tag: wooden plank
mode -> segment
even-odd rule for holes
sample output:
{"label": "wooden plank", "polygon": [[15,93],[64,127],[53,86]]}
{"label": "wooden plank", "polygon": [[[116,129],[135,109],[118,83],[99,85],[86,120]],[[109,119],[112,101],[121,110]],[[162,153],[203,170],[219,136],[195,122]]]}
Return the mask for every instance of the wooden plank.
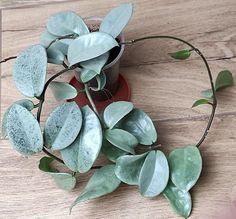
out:
{"label": "wooden plank", "polygon": [[[50,177],[40,172],[37,168],[38,161],[41,156],[35,156],[25,159],[18,155],[11,147],[7,141],[2,141],[0,149],[4,154],[0,160],[0,183],[1,191],[0,202],[1,208],[0,210],[2,218],[79,218],[94,218],[98,219],[109,218],[145,218],[149,217],[154,218],[179,218],[172,210],[166,200],[161,196],[152,200],[146,199],[140,196],[136,187],[127,186],[122,184],[120,188],[111,195],[88,202],[74,208],[72,216],[68,217],[68,208],[72,202],[80,192],[85,185],[90,174],[78,176],[78,188],[74,191],[70,193],[59,190]],[[236,120],[235,116],[230,115],[228,116],[218,116],[215,121],[213,128],[207,140],[202,146],[201,150],[204,163],[203,172],[199,181],[192,191],[194,208],[191,218],[213,218],[226,207],[232,206],[236,196],[235,190],[236,188],[236,173],[234,170],[236,163],[235,136],[235,126]],[[188,144],[195,143],[201,135],[206,121],[201,119],[197,119],[194,121],[161,121],[156,124],[158,128],[163,151],[168,152],[177,146],[177,147]]]}

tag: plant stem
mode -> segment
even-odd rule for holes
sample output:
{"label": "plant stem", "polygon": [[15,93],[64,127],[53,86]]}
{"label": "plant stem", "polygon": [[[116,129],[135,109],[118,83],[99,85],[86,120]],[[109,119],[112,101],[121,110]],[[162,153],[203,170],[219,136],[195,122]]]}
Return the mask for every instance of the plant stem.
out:
{"label": "plant stem", "polygon": [[10,60],[15,59],[18,57],[16,56],[12,56],[7,58],[6,58],[0,61],[0,64],[6,62]]}
{"label": "plant stem", "polygon": [[75,34],[70,34],[68,35],[62,36],[55,39],[51,41],[47,47],[46,48],[46,49],[50,48],[50,46],[56,42],[61,40],[64,39],[73,39],[75,36]]}
{"label": "plant stem", "polygon": [[205,66],[207,69],[207,71],[213,95],[213,99],[211,115],[210,115],[207,126],[202,136],[196,145],[196,147],[199,147],[204,141],[208,134],[213,121],[217,105],[216,93],[215,91],[213,79],[211,71],[208,63],[206,59],[199,49],[195,48],[193,45],[186,41],[182,39],[176,37],[170,36],[163,36],[153,35],[155,36],[150,36],[139,38],[132,40],[124,42],[119,43],[122,44],[134,44],[140,41],[154,39],[170,39],[178,41],[183,43],[187,45],[200,56],[205,65]]}
{"label": "plant stem", "polygon": [[90,94],[88,85],[86,84],[84,84],[85,90],[86,95],[94,111],[97,115],[99,118],[99,114],[96,107]]}

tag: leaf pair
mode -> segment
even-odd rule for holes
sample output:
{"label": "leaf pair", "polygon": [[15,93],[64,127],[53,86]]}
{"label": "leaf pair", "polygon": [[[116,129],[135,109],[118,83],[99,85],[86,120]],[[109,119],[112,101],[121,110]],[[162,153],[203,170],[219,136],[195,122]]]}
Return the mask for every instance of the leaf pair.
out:
{"label": "leaf pair", "polygon": [[[231,72],[227,70],[226,70],[219,72],[219,73],[216,79],[215,84],[215,91],[217,92],[223,89],[224,88],[229,87],[234,85],[234,80]],[[195,107],[204,104],[210,104],[209,99],[212,99],[213,97],[213,93],[212,89],[208,89],[203,91],[202,90],[201,94],[204,98],[205,99],[200,99],[196,101],[195,102],[192,107]]]}
{"label": "leaf pair", "polygon": [[176,149],[170,153],[168,161],[169,161],[170,173],[170,178],[171,180],[167,186],[163,193],[170,203],[175,211],[180,215],[186,218],[190,215],[192,205],[191,196],[189,190],[194,186],[198,179],[200,175],[202,168],[202,162],[201,155],[197,147],[193,146],[186,146],[188,147]]}
{"label": "leaf pair", "polygon": [[44,157],[40,159],[39,168],[42,171],[50,175],[54,178],[55,182],[59,188],[66,190],[71,190],[75,187],[76,183],[76,177],[68,173],[61,173],[56,170],[55,169],[51,167],[51,163],[52,163],[54,159],[49,157]]}
{"label": "leaf pair", "polygon": [[134,108],[133,103],[124,101],[119,101],[111,104],[107,106],[103,113],[103,120],[105,124],[109,129],[105,133],[105,139],[103,143],[102,151],[111,161],[115,162],[118,157],[125,155],[129,153],[134,154],[134,147],[139,143],[149,145],[156,141],[157,137],[156,131],[154,126],[150,118],[142,111]]}

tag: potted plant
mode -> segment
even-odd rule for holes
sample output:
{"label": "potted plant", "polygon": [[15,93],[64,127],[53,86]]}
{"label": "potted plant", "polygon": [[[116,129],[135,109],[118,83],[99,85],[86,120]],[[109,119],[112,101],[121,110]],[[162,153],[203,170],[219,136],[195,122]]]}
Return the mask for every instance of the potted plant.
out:
{"label": "potted plant", "polygon": [[[25,49],[19,55],[5,59],[1,63],[16,58],[13,73],[13,78],[18,89],[23,95],[32,99],[23,99],[12,104],[5,113],[2,123],[2,133],[4,137],[8,137],[14,148],[24,156],[29,156],[43,151],[47,156],[40,159],[39,164],[39,169],[52,176],[59,187],[70,191],[76,186],[76,174],[84,174],[92,169],[96,169],[85,188],[72,205],[70,209],[78,203],[105,195],[117,189],[122,182],[131,185],[136,185],[143,196],[150,198],[163,194],[178,214],[186,218],[190,215],[192,204],[190,190],[198,180],[202,169],[202,160],[199,148],[206,137],[212,123],[217,105],[216,92],[225,87],[233,85],[232,74],[226,70],[219,73],[215,83],[213,81],[210,69],[206,59],[198,49],[184,40],[170,36],[149,36],[128,41],[124,40],[122,33],[132,14],[132,4],[124,4],[114,9],[103,19],[88,19],[84,20],[75,13],[70,11],[61,12],[50,17],[47,26],[47,30],[41,37],[41,43]],[[145,40],[160,39],[164,38],[176,40],[185,44],[190,48],[169,54],[172,58],[180,60],[188,59],[193,52],[201,57],[206,67],[210,81],[211,89],[203,92],[204,99],[197,100],[192,107],[208,103],[212,108],[210,119],[201,139],[195,144],[176,149],[170,153],[168,157],[161,151],[157,141],[158,137],[156,129],[150,117],[127,100],[128,89],[119,84],[125,83],[119,77],[119,61],[124,49],[125,44],[132,44]],[[50,113],[43,128],[39,125],[46,93],[49,86],[53,91],[56,99],[66,101]],[[48,63],[59,64],[63,69],[46,80],[47,69]],[[74,71],[76,76],[70,83],[56,81],[57,77],[67,73],[69,71]],[[103,166],[93,166],[100,153],[105,155],[111,164]],[[118,96],[122,99],[108,104],[103,99],[116,95],[119,89],[126,92],[125,96]],[[54,160],[69,168],[67,172],[61,172],[53,167]],[[105,88],[110,95],[103,97],[101,92]],[[98,101],[103,102],[101,108],[97,109]],[[60,156],[55,155],[54,151],[60,151]],[[37,111],[36,116],[32,112],[33,108]]]}

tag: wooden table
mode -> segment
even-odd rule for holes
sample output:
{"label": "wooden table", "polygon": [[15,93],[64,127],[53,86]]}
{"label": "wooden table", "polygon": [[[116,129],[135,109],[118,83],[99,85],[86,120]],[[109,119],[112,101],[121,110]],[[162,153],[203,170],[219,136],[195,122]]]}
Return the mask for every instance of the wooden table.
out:
{"label": "wooden table", "polygon": [[[187,61],[172,61],[166,54],[185,47],[172,41],[166,40],[153,40],[148,42],[142,42],[134,46],[127,46],[122,62],[121,72],[128,80],[132,90],[132,100],[136,106],[146,111],[155,122],[159,135],[159,141],[162,145],[162,149],[167,153],[174,148],[197,142],[205,128],[211,108],[207,106],[191,109],[192,103],[200,97],[200,91],[209,88],[209,83],[204,65],[195,54]],[[83,219],[102,218],[130,218],[178,218],[165,199],[161,196],[151,200],[141,197],[136,187],[132,187],[122,184],[120,188],[111,195],[76,206],[71,216],[68,215],[68,207],[80,192],[91,174],[79,176],[77,189],[70,193],[58,189],[50,177],[40,172],[37,167],[39,159],[43,154],[25,159],[14,151],[7,140],[1,140],[0,149],[0,218],[78,218]],[[135,9],[132,20],[125,31],[126,40],[149,35],[173,35],[188,40],[201,50],[206,55],[215,77],[220,70],[229,69],[236,75],[236,0],[187,0],[133,0]],[[202,174],[199,181],[192,191],[193,201],[193,209],[191,218],[202,219],[215,218],[225,211],[235,211],[236,205],[236,106],[236,90],[234,86],[218,94],[219,104],[213,126],[207,139],[201,147],[204,164]],[[94,1],[84,0],[62,0],[50,1],[46,0],[10,1],[3,0],[1,4],[2,32],[2,58],[14,55],[27,46],[38,42],[40,33],[44,30],[47,19],[51,14],[62,10],[73,10],[77,12],[83,17],[94,16],[103,16],[113,7],[126,0],[98,0]],[[21,94],[16,90],[12,78],[12,61],[2,65],[1,86],[1,116],[11,103],[21,98]],[[44,121],[51,110],[58,104],[50,92],[47,96],[47,105],[44,109],[42,120]],[[49,76],[60,69],[50,66],[49,71]],[[61,80],[69,81],[71,74]],[[99,163],[103,163],[105,159],[100,159]]]}

